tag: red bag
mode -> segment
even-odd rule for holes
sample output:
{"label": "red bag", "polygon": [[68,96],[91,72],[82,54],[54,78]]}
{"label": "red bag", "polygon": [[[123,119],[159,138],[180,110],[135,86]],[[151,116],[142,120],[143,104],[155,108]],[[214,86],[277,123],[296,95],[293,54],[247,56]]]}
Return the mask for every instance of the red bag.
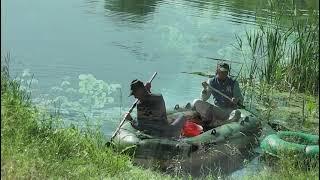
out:
{"label": "red bag", "polygon": [[198,135],[202,133],[203,131],[203,127],[189,120],[187,120],[183,127],[182,132],[182,136],[189,137],[197,136]]}

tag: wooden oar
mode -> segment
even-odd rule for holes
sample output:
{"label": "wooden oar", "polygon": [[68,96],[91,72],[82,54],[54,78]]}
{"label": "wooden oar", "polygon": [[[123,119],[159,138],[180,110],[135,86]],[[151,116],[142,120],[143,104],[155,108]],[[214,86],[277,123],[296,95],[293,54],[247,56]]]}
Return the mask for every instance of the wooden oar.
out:
{"label": "wooden oar", "polygon": [[[111,138],[111,142],[117,134],[120,129],[124,123],[127,118],[128,115],[132,112],[136,105],[138,101],[138,99],[136,99],[134,103],[129,110],[129,111],[120,123],[119,125],[113,134]],[[157,73],[156,71],[148,82],[151,83],[153,79],[154,79],[157,74]]]}

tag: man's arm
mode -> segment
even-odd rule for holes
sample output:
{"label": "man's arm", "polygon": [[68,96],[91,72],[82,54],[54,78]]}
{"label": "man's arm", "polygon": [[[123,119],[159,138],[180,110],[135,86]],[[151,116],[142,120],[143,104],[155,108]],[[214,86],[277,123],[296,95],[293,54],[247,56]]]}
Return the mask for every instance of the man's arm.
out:
{"label": "man's arm", "polygon": [[131,115],[128,113],[125,114],[126,120],[130,121],[130,122],[132,126],[133,127],[138,130],[140,130],[140,128],[139,128],[137,119],[133,119]]}
{"label": "man's arm", "polygon": [[150,94],[151,92],[151,83],[149,82],[147,82],[145,86],[145,87]]}
{"label": "man's arm", "polygon": [[141,130],[141,128],[139,127],[137,119],[133,120],[130,122],[133,128],[138,129],[136,130]]}
{"label": "man's arm", "polygon": [[[201,92],[201,98],[203,101],[207,101],[210,97],[212,93],[211,89],[206,86],[205,86],[203,90]],[[208,85],[210,80],[210,79],[208,79],[207,82]]]}
{"label": "man's arm", "polygon": [[162,95],[161,94],[160,106],[159,113],[162,115],[164,120],[167,120],[166,109],[165,102]]}
{"label": "man's arm", "polygon": [[238,100],[239,104],[243,104],[244,99],[241,93],[241,88],[240,90],[239,83],[236,81],[235,81],[233,90],[233,94],[234,98],[236,98]]}

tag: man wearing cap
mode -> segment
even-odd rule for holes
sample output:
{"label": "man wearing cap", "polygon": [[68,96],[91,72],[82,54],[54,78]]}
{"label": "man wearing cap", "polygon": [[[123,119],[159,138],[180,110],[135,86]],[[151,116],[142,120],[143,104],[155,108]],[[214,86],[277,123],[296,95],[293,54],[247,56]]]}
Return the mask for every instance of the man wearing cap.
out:
{"label": "man wearing cap", "polygon": [[[216,76],[202,83],[203,89],[201,93],[201,99],[197,99],[193,101],[193,106],[197,112],[199,112],[202,118],[203,124],[205,128],[214,127],[218,126],[228,119],[230,114],[233,110],[237,109],[236,104],[240,103],[241,105],[243,102],[243,97],[240,90],[239,83],[235,80],[228,76],[230,69],[228,63],[222,63],[218,65],[216,72]],[[232,102],[226,98],[211,89],[210,87],[214,88],[218,90],[232,99]],[[214,102],[213,105],[207,102],[206,102],[212,94]],[[240,116],[239,111],[235,111],[237,118]]]}
{"label": "man wearing cap", "polygon": [[173,123],[169,124],[167,120],[166,109],[164,100],[161,94],[154,94],[150,92],[151,84],[147,82],[146,86],[140,81],[136,79],[131,82],[131,91],[130,96],[132,95],[138,99],[137,108],[137,121],[133,120],[129,113],[127,116],[127,120],[130,120],[133,127],[146,133],[151,135],[165,137],[176,137],[180,135],[180,132],[185,122],[186,118],[181,114]]}

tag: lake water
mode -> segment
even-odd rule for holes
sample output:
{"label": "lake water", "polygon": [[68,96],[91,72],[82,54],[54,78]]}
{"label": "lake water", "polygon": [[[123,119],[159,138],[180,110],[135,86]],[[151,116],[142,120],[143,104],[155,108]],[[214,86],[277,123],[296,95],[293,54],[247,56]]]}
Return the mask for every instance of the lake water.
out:
{"label": "lake water", "polygon": [[[137,78],[144,81],[148,80],[154,72],[159,73],[152,83],[152,91],[162,93],[166,102],[167,108],[171,108],[176,104],[184,104],[200,96],[201,84],[206,78],[200,76],[185,74],[180,72],[202,71],[214,73],[217,62],[203,57],[223,58],[238,62],[242,61],[240,54],[233,46],[236,42],[235,35],[244,36],[246,31],[264,23],[267,13],[265,0],[140,0],[54,0],[11,0],[1,2],[1,52],[10,52],[11,56],[10,70],[12,76],[31,84],[28,89],[32,92],[35,102],[46,108],[58,108],[64,117],[72,122],[83,122],[84,116],[91,122],[99,121],[106,135],[110,135],[115,128],[121,116],[130,106],[134,101],[133,97],[128,97],[130,81]],[[310,7],[318,7],[320,3],[316,0],[298,0],[298,9],[306,10]],[[232,63],[232,72],[235,76],[240,68],[239,64]]]}

